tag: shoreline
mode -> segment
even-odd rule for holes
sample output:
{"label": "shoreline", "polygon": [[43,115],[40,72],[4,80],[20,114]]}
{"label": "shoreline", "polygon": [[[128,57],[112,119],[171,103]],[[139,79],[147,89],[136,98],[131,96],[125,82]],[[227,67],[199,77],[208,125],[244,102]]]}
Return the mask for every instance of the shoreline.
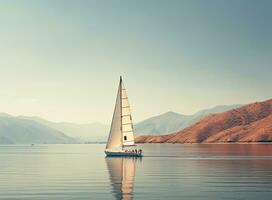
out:
{"label": "shoreline", "polygon": [[162,143],[158,142],[144,142],[142,143],[140,142],[135,144],[173,144],[171,145],[180,144],[222,144],[226,145],[237,144],[272,144],[272,142],[240,142],[224,143],[220,142],[214,143],[176,143],[160,142]]}

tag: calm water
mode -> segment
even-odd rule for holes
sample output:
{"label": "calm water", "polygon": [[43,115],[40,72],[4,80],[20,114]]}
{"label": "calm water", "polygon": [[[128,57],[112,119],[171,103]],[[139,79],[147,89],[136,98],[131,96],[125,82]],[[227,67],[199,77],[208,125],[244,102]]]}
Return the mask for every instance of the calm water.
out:
{"label": "calm water", "polygon": [[25,199],[30,200],[35,199],[55,199],[59,200],[70,199],[159,199],[215,199],[272,199],[272,144],[240,144],[218,145],[214,144],[188,145],[167,144],[163,145],[156,144],[142,145],[145,155],[142,159],[106,158],[103,153],[104,145],[96,144],[86,145],[36,145],[32,147],[28,145],[0,145],[0,199]]}

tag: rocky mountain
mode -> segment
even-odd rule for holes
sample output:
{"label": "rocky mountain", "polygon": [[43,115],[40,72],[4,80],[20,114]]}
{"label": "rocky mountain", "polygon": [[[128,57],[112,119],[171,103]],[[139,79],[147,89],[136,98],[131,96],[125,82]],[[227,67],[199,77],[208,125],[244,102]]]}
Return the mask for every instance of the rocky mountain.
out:
{"label": "rocky mountain", "polygon": [[272,99],[266,101],[258,103],[254,103],[243,106],[239,108],[228,111],[222,113],[209,115],[205,117],[198,122],[187,128],[180,131],[176,133],[166,135],[158,136],[140,136],[135,140],[140,143],[221,143],[244,142],[272,142]]}
{"label": "rocky mountain", "polygon": [[167,112],[163,114],[153,117],[147,119],[141,122],[140,122],[135,125],[135,133],[138,135],[143,135],[147,134],[154,135],[158,135],[176,132],[185,128],[186,128],[200,120],[202,118],[206,116],[211,114],[218,113],[233,109],[238,107],[242,105],[221,105],[208,109],[202,110],[192,115],[183,115],[173,112]]}
{"label": "rocky mountain", "polygon": [[77,140],[67,136],[63,133],[57,130],[39,123],[35,121],[26,119],[20,119],[16,117],[13,117],[7,114],[2,113],[0,116],[0,144],[27,144],[33,143],[38,144],[36,143],[42,144],[47,143],[77,143]]}

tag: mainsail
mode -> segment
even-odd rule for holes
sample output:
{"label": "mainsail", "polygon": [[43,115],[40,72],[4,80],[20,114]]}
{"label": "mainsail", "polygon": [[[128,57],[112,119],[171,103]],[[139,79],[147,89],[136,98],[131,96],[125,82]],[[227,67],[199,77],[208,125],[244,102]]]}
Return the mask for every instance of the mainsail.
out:
{"label": "mainsail", "polygon": [[124,85],[121,76],[120,79],[115,106],[110,132],[108,140],[106,147],[106,149],[118,148],[122,148],[126,146],[131,146],[135,144],[134,139],[133,126],[130,108],[127,93],[124,87]]}
{"label": "mainsail", "polygon": [[134,142],[134,138],[133,127],[132,118],[130,108],[127,94],[126,89],[125,89],[121,78],[122,94],[122,121],[122,134],[123,146],[130,146],[135,144]]}

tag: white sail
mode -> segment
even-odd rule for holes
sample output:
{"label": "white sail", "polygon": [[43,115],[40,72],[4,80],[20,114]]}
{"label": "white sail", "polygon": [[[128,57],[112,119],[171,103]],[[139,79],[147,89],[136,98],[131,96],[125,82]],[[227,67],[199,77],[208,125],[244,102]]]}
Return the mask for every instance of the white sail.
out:
{"label": "white sail", "polygon": [[135,145],[134,139],[133,126],[130,108],[127,93],[122,82],[122,78],[120,78],[120,82],[119,84],[116,102],[113,117],[109,136],[108,141],[106,147],[106,149],[110,149],[123,148],[123,147]]}
{"label": "white sail", "polygon": [[123,146],[128,146],[135,145],[134,138],[133,127],[132,118],[131,114],[130,107],[126,90],[124,87],[123,83],[121,83],[122,92],[122,128],[122,132],[123,138],[122,136],[123,142]]}
{"label": "white sail", "polygon": [[117,94],[117,95],[114,112],[112,120],[110,132],[108,140],[106,147],[106,149],[119,148],[123,146],[122,141],[121,121],[121,89],[122,91],[121,84],[121,79],[120,81]]}

